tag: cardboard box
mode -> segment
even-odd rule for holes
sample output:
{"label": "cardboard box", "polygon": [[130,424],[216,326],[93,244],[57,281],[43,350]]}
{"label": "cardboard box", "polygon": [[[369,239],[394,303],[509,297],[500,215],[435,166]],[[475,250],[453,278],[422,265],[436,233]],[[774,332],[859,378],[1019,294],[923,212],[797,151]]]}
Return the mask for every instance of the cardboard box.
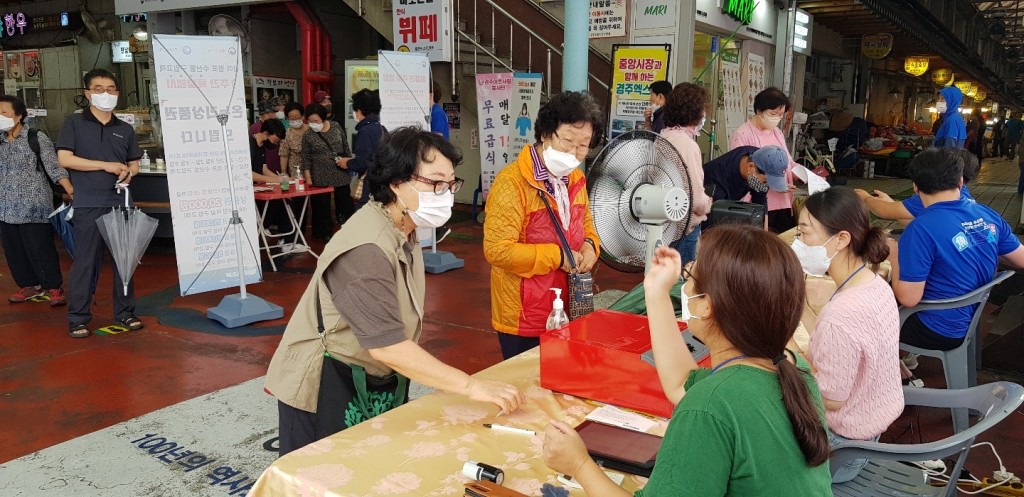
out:
{"label": "cardboard box", "polygon": [[[642,358],[643,353],[652,350],[647,316],[604,310],[599,310],[573,321],[566,327],[546,333],[540,337],[540,360],[541,384],[544,388],[664,417],[670,417],[674,408],[665,396],[655,368]],[[703,367],[710,363],[705,353],[697,360]],[[680,333],[686,329],[686,323],[679,322]]]}

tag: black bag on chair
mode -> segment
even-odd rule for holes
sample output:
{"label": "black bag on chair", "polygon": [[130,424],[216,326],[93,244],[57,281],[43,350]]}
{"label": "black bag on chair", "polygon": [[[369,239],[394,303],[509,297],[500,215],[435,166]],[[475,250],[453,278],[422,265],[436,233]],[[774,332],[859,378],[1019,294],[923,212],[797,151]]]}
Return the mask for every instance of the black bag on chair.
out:
{"label": "black bag on chair", "polygon": [[572,270],[567,276],[568,288],[568,319],[573,320],[586,315],[594,311],[593,278],[591,272],[579,272],[566,236],[547,199],[542,192],[538,192],[546,207],[562,246],[565,256],[568,260]]}

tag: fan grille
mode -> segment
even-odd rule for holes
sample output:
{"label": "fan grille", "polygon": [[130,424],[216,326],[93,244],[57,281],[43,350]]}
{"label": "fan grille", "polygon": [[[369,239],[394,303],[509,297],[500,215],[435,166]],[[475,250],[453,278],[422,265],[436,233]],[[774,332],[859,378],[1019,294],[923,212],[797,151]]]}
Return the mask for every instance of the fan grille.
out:
{"label": "fan grille", "polygon": [[597,157],[588,174],[588,190],[596,229],[601,240],[603,256],[614,263],[613,267],[622,270],[635,270],[644,268],[645,260],[647,228],[634,217],[630,206],[634,189],[643,184],[650,184],[682,188],[686,194],[686,202],[672,210],[682,221],[664,223],[664,240],[668,242],[681,238],[687,230],[689,223],[691,189],[690,178],[681,156],[667,140],[650,131],[638,130],[621,135],[607,144]]}

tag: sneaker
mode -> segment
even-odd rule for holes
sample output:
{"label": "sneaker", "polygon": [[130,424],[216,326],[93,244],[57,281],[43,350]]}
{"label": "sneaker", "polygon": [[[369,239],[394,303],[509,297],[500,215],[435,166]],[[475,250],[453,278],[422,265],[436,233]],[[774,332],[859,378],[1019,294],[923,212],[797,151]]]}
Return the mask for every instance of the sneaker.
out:
{"label": "sneaker", "polygon": [[901,360],[904,365],[909,370],[915,370],[919,364],[918,359],[918,355],[913,353],[909,353],[909,354],[901,359]]}
{"label": "sneaker", "polygon": [[55,289],[49,289],[45,291],[46,296],[48,297],[50,302],[50,306],[61,306],[66,305],[66,296],[64,292],[60,287]]}
{"label": "sneaker", "polygon": [[925,386],[922,380],[914,375],[912,375],[908,378],[902,379],[902,383],[904,386],[908,386],[921,388]]}
{"label": "sneaker", "polygon": [[11,303],[20,303],[25,302],[36,297],[42,296],[45,294],[40,287],[23,287],[17,292],[9,296],[8,300]]}

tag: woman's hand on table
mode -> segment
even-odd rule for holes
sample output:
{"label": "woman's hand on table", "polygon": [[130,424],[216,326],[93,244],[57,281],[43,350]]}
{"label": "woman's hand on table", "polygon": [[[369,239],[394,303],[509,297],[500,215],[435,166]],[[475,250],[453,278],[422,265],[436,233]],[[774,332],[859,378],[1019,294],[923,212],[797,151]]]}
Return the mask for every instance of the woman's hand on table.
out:
{"label": "woman's hand on table", "polygon": [[543,456],[545,464],[551,469],[563,474],[573,476],[578,475],[580,469],[590,457],[582,439],[574,428],[563,422],[552,420],[545,430],[545,436],[543,444]]}
{"label": "woman's hand on table", "polygon": [[526,403],[526,397],[519,389],[513,385],[503,382],[471,377],[466,396],[473,400],[484,402],[490,402],[498,406],[501,410],[499,414],[509,413],[514,411]]}
{"label": "woman's hand on table", "polygon": [[681,258],[679,252],[667,246],[663,246],[657,248],[657,249],[646,276],[644,280],[644,287],[645,291],[659,294],[667,294],[676,283],[679,282],[682,266]]}
{"label": "woman's hand on table", "polygon": [[584,243],[580,252],[581,257],[577,261],[577,266],[580,272],[590,272],[593,268],[597,261],[597,255],[593,246],[589,243]]}

